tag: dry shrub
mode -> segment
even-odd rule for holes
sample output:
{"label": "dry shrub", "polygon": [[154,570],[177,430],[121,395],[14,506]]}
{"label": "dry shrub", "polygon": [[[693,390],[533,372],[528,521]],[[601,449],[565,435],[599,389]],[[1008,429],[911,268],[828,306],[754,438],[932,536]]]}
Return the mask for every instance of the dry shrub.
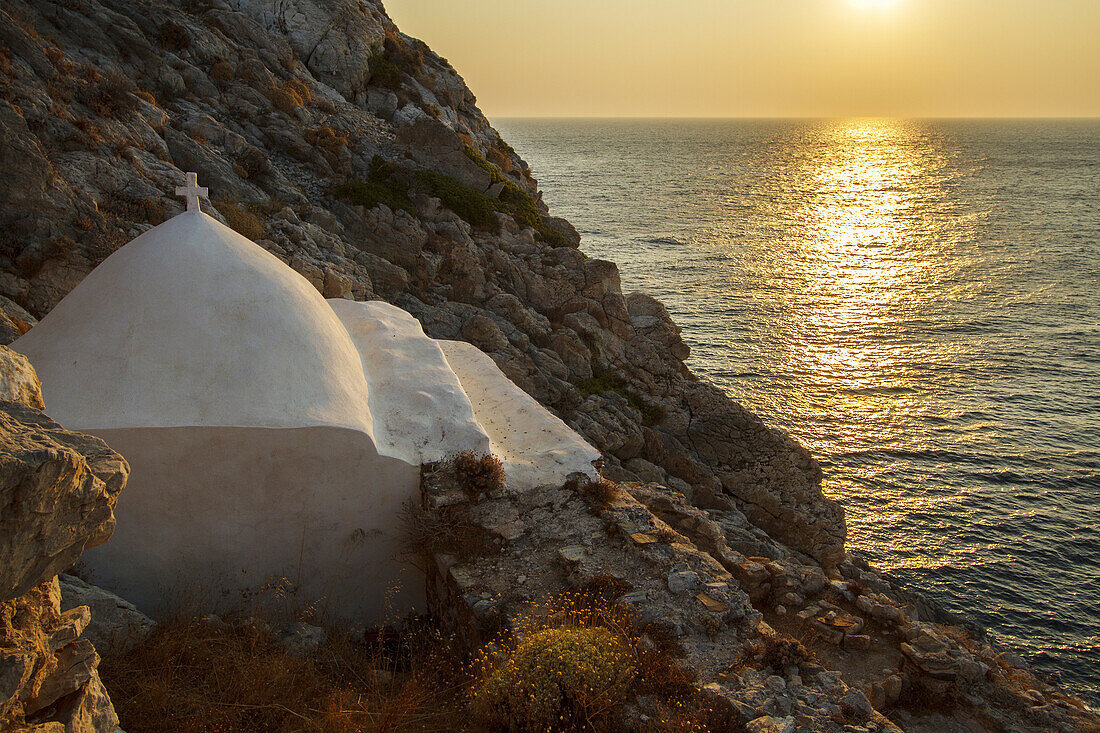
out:
{"label": "dry shrub", "polygon": [[490,453],[481,453],[469,450],[457,453],[448,459],[452,471],[463,492],[475,500],[486,494],[492,494],[505,488],[506,477],[501,460]]}
{"label": "dry shrub", "polygon": [[90,147],[98,146],[102,139],[102,135],[99,125],[93,120],[83,117],[73,119],[72,123],[83,135],[76,135],[80,142]]}
{"label": "dry shrub", "polygon": [[87,216],[81,215],[75,218],[73,223],[76,228],[82,231],[87,231],[92,229],[95,225],[94,220]]}
{"label": "dry shrub", "polygon": [[379,636],[371,642],[335,631],[320,649],[301,657],[287,653],[263,623],[211,624],[193,616],[180,616],[161,623],[147,640],[122,657],[104,658],[99,671],[110,690],[123,727],[131,733],[254,732],[314,731],[328,733],[359,731],[450,730],[462,703],[461,661],[450,642],[428,628],[415,628],[398,637]]}
{"label": "dry shrub", "polygon": [[466,559],[488,554],[491,549],[483,529],[470,520],[467,508],[460,506],[430,508],[414,502],[405,502],[400,519],[403,550],[424,557],[426,567],[430,567],[430,558],[439,553],[447,553]]}
{"label": "dry shrub", "polygon": [[267,97],[277,109],[285,113],[290,114],[299,107],[312,101],[312,95],[308,87],[303,83],[297,80],[289,80],[281,82],[276,81],[267,91]]}
{"label": "dry shrub", "polygon": [[135,98],[131,94],[133,86],[129,79],[117,72],[112,72],[101,76],[98,80],[84,88],[81,99],[96,115],[103,117],[117,117],[136,108]]}
{"label": "dry shrub", "polygon": [[335,130],[329,126],[324,126],[307,130],[303,135],[303,137],[307,143],[333,152],[336,152],[348,146],[349,140],[346,132]]}
{"label": "dry shrub", "polygon": [[808,662],[812,661],[813,657],[803,644],[795,638],[788,636],[776,636],[772,637],[765,637],[759,657],[761,668],[771,668],[780,674],[789,666],[800,666]]}
{"label": "dry shrub", "polygon": [[233,165],[234,171],[241,179],[252,180],[269,172],[271,165],[265,154],[259,149],[254,147],[250,147],[243,152],[236,160]]}
{"label": "dry shrub", "polygon": [[235,72],[233,66],[227,61],[223,59],[219,59],[212,64],[209,70],[209,76],[214,80],[222,82],[228,81],[233,78]]}
{"label": "dry shrub", "polygon": [[266,227],[261,219],[253,213],[230,199],[220,198],[212,202],[217,210],[221,213],[230,227],[243,236],[251,240],[258,240],[263,238],[266,232]]}
{"label": "dry shrub", "polygon": [[584,488],[585,493],[599,506],[605,506],[617,500],[622,495],[622,491],[617,483],[601,477],[598,481],[588,483]]}
{"label": "dry shrub", "polygon": [[190,46],[192,41],[191,36],[187,29],[171,20],[169,20],[160,26],[157,36],[162,46],[171,51],[178,51]]}
{"label": "dry shrub", "polygon": [[630,592],[635,587],[630,582],[609,574],[596,574],[580,588],[582,593],[591,597],[614,601],[626,593]]}
{"label": "dry shrub", "polygon": [[153,94],[147,91],[139,89],[136,89],[131,93],[136,97],[149,105],[156,106],[156,100]]}

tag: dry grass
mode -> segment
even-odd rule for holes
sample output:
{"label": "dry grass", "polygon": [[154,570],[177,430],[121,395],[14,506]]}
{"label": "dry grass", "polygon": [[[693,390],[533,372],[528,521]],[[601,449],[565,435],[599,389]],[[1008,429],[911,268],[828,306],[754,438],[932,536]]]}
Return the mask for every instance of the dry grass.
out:
{"label": "dry grass", "polygon": [[161,623],[150,638],[125,656],[105,659],[99,669],[120,716],[121,726],[131,733],[266,732],[435,731],[463,729],[454,723],[461,720],[463,675],[451,643],[427,628],[414,629],[397,638],[380,634],[369,642],[336,632],[325,645],[305,658],[288,654],[263,624],[213,625],[193,616],[180,616]]}
{"label": "dry grass", "polygon": [[721,730],[725,733],[742,733],[745,729],[740,720],[735,719],[731,713],[714,705],[701,694],[697,693],[665,701],[660,701],[654,715],[646,726],[642,729],[643,733],[710,733]]}

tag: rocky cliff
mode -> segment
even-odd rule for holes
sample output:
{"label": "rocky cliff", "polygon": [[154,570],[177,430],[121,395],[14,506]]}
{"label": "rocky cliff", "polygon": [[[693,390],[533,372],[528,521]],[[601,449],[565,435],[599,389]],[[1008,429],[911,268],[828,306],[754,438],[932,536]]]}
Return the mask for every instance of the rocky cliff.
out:
{"label": "rocky cliff", "polygon": [[[548,511],[517,500],[478,509],[521,564],[550,551],[545,568],[560,568],[546,586],[592,575],[603,563],[619,564],[624,574],[653,570],[649,595],[678,608],[671,632],[685,638],[710,690],[762,730],[835,729],[858,722],[876,730],[891,726],[875,709],[892,707],[927,678],[975,697],[962,710],[985,710],[989,730],[1027,712],[1020,729],[1075,729],[1077,707],[1037,690],[1031,699],[993,679],[1012,667],[987,646],[946,636],[934,611],[844,556],[844,513],[820,491],[821,470],[804,448],[690,373],[680,332],[661,303],[642,293],[623,294],[615,264],[587,257],[571,224],[550,214],[528,165],[504,142],[476,107],[476,99],[449,63],[395,27],[378,0],[15,0],[0,8],[0,163],[8,175],[0,195],[0,332],[14,335],[31,326],[113,250],[182,208],[171,192],[193,170],[214,195],[204,208],[302,272],[326,297],[388,300],[415,315],[431,337],[466,340],[489,354],[512,380],[590,440],[604,454],[604,475],[620,484],[613,501],[586,510],[569,494],[547,498],[550,515],[576,516],[576,527],[547,521],[536,536],[515,528]],[[736,675],[713,662],[724,648],[702,638],[722,633],[735,649],[774,632],[769,625],[812,628],[834,648],[853,688],[834,673],[779,666],[770,676],[758,665]],[[576,533],[596,518],[623,531],[636,553],[607,555]],[[486,594],[512,576],[495,560],[465,569],[463,583]],[[54,573],[66,552],[42,553],[41,571]],[[18,418],[46,433],[52,428],[24,407]],[[3,581],[14,590],[24,590],[32,574]],[[1011,700],[997,709],[988,702],[999,694]]]}

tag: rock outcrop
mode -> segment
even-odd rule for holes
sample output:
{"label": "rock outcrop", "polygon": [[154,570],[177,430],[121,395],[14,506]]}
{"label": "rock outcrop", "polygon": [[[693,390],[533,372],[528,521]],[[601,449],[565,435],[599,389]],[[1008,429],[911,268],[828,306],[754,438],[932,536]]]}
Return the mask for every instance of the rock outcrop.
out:
{"label": "rock outcrop", "polygon": [[92,642],[81,636],[92,618],[88,605],[62,609],[57,573],[71,566],[85,548],[106,541],[114,527],[113,507],[129,473],[127,463],[98,438],[65,430],[44,415],[37,377],[24,358],[0,345],[0,383],[4,389],[0,407],[0,730],[26,725],[33,730],[63,730],[69,733],[114,733],[119,722],[97,672],[99,657]]}

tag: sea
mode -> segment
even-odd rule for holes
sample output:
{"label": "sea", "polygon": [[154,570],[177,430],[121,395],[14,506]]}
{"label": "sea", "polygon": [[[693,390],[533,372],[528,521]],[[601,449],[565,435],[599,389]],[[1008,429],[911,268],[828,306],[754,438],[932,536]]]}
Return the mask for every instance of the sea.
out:
{"label": "sea", "polygon": [[643,290],[665,302],[692,350],[689,367],[807,446],[824,467],[824,492],[844,504],[850,546],[887,574],[981,625],[1040,672],[1100,708],[1100,120],[687,120],[495,119],[502,136],[531,164],[553,214],[568,218],[581,232],[584,253],[618,263],[624,291]]}

